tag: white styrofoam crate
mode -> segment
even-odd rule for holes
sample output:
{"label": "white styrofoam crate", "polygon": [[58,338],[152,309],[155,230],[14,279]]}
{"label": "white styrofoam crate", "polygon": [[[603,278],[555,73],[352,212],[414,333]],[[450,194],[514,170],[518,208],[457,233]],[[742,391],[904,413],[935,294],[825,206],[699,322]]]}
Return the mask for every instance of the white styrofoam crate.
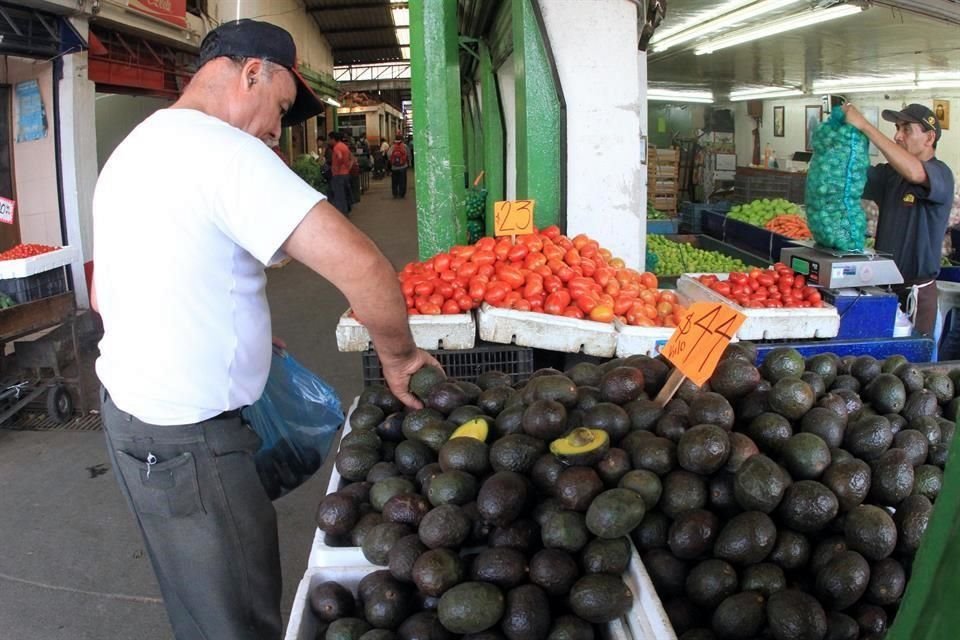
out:
{"label": "white styrofoam crate", "polygon": [[[415,342],[419,348],[430,350],[444,349],[451,350],[469,349],[475,347],[476,335],[476,323],[471,311],[463,314],[432,315],[413,315],[408,317],[411,331]],[[338,350],[342,352],[355,352],[364,351],[371,348],[372,342],[368,331],[360,322],[350,316],[351,310],[349,309],[341,316],[336,329],[336,333]]]}
{"label": "white styrofoam crate", "polygon": [[661,347],[665,345],[676,329],[671,327],[651,327],[626,325],[618,319],[613,323],[618,334],[616,352],[616,357],[625,357],[637,354],[654,357],[658,355]]}
{"label": "white styrofoam crate", "polygon": [[636,548],[631,541],[632,557],[628,570],[624,575],[624,579],[634,596],[633,606],[625,617],[629,632],[634,640],[677,640],[677,637]]}
{"label": "white styrofoam crate", "polygon": [[78,257],[78,250],[72,246],[66,246],[53,251],[35,256],[13,260],[6,260],[0,261],[0,279],[8,279],[25,277],[70,264]]}
{"label": "white styrofoam crate", "polygon": [[310,609],[309,594],[311,587],[316,584],[328,581],[335,581],[350,589],[355,593],[361,579],[379,568],[370,565],[357,567],[308,567],[297,588],[284,638],[284,640],[314,640],[317,636],[318,620]]}
{"label": "white styrofoam crate", "polygon": [[615,354],[618,336],[613,324],[546,314],[495,308],[485,303],[478,312],[479,336],[483,341],[545,349],[562,352],[579,353],[601,357],[611,357]]}
{"label": "white styrofoam crate", "polygon": [[[828,338],[836,337],[839,331],[840,323],[839,313],[835,307],[826,303],[822,308],[745,308],[699,282],[696,278],[702,274],[684,274],[678,280],[676,289],[691,301],[721,302],[743,313],[746,318],[736,335],[741,340]],[[729,274],[711,274],[725,281]]]}

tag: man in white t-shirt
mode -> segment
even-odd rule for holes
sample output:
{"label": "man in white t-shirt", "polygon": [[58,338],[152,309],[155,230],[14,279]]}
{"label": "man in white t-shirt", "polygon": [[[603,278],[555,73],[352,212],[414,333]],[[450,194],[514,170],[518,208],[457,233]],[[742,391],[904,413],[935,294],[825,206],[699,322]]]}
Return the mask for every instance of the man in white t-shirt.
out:
{"label": "man in white t-shirt", "polygon": [[102,170],[94,196],[95,302],[105,324],[96,371],[102,383],[102,416],[113,467],[143,535],[176,637],[264,640],[281,638],[281,582],[275,511],[259,481],[253,459],[261,440],[240,418],[239,409],[256,401],[263,392],[271,360],[271,320],[265,292],[265,266],[290,255],[338,286],[371,333],[391,389],[407,406],[420,406],[407,390],[410,375],[433,358],[416,348],[408,328],[405,304],[393,267],[367,237],[287,167],[268,147],[286,126],[318,114],[320,103],[296,71],[296,48],[288,32],[266,23],[244,20],[225,24],[208,34],[201,46],[198,71],[174,106],[151,115],[118,146]]}

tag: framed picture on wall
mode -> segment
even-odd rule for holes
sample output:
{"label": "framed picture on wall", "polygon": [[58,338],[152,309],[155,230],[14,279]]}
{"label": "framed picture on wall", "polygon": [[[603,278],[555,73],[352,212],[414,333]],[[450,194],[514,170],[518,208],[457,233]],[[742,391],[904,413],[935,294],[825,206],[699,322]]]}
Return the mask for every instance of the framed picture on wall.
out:
{"label": "framed picture on wall", "polygon": [[776,137],[785,137],[784,123],[785,111],[785,106],[774,106],[773,111],[773,135]]}
{"label": "framed picture on wall", "polygon": [[812,135],[821,122],[822,112],[822,107],[819,105],[809,105],[805,106],[805,150],[812,151]]}
{"label": "framed picture on wall", "polygon": [[933,112],[940,122],[942,130],[949,130],[950,108],[950,104],[949,100],[938,100],[933,100]]}

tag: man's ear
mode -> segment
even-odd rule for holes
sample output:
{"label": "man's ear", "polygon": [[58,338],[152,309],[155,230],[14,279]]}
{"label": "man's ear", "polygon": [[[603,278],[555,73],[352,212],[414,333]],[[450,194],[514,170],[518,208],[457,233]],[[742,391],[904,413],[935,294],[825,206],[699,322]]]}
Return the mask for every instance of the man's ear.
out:
{"label": "man's ear", "polygon": [[243,86],[249,90],[258,82],[262,70],[263,64],[261,60],[255,58],[251,58],[246,61],[242,68],[242,78]]}

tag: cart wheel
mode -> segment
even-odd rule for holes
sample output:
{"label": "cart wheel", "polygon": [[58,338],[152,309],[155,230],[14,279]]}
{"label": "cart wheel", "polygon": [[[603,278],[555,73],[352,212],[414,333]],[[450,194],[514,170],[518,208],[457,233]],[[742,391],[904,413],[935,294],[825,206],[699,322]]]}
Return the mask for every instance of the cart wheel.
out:
{"label": "cart wheel", "polygon": [[71,396],[66,386],[61,384],[57,384],[50,389],[47,395],[46,402],[46,409],[49,417],[61,423],[72,417],[74,408],[74,404]]}

